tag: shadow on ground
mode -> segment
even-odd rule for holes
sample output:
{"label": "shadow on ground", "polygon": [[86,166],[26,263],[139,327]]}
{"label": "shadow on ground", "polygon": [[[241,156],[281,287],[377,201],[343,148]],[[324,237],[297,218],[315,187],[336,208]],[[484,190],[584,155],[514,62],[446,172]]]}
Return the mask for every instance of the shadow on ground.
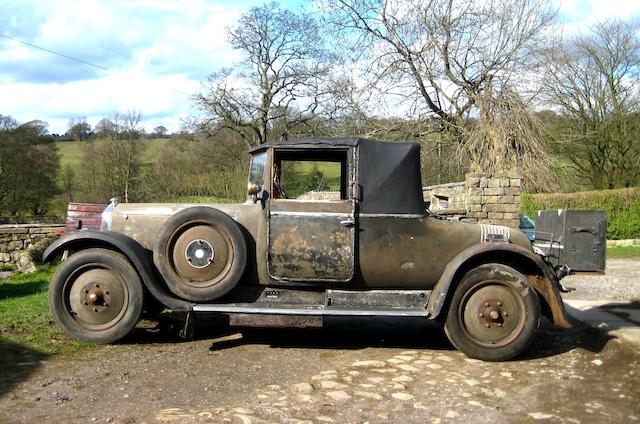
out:
{"label": "shadow on ground", "polygon": [[4,284],[0,284],[0,300],[5,299],[21,297],[28,296],[33,294],[40,293],[48,284],[48,280],[38,280],[36,281],[26,282],[18,284],[12,284],[8,283]]}
{"label": "shadow on ground", "polygon": [[616,316],[624,320],[627,327],[640,327],[640,301],[635,301],[631,302],[613,302],[599,306],[601,309],[608,313]]}
{"label": "shadow on ground", "polygon": [[556,326],[546,319],[543,319],[532,344],[524,353],[519,356],[516,360],[526,360],[539,359],[558,355],[574,349],[582,349],[594,353],[598,353],[602,352],[610,341],[615,338],[605,332],[595,329],[589,327],[583,323],[576,321],[573,328],[567,329]]}
{"label": "shadow on ground", "polygon": [[[350,349],[357,350],[371,347],[439,350],[455,350],[445,335],[442,327],[439,323],[419,318],[395,317],[326,317],[323,328],[300,329],[296,328],[260,328],[230,327],[226,317],[213,315],[200,317],[196,320],[193,340],[212,340],[211,351],[215,351],[247,345],[266,345],[276,348]],[[596,353],[601,352],[613,337],[603,332],[578,323],[574,328],[564,329],[555,326],[547,320],[543,320],[532,345],[515,360],[530,360],[554,356],[577,348]],[[164,317],[154,326],[147,328],[137,328],[135,332],[122,343],[129,344],[179,343],[185,341],[178,336],[178,332],[183,324],[184,315],[172,314]]]}
{"label": "shadow on ground", "polygon": [[5,367],[0,367],[0,398],[22,381],[25,380],[40,367],[40,361],[46,358],[47,355],[25,347],[0,336],[0,358],[4,364],[11,364],[11,366]]}
{"label": "shadow on ground", "polygon": [[255,344],[261,344],[279,348],[300,348],[357,350],[371,347],[382,348],[426,349],[441,350],[454,350],[442,330],[441,326],[436,323],[422,319],[408,318],[370,317],[366,318],[344,317],[332,317],[325,319],[324,327],[319,329],[245,328],[234,329],[236,333],[241,332],[242,336],[231,340],[214,341],[210,349],[219,350],[240,345]]}

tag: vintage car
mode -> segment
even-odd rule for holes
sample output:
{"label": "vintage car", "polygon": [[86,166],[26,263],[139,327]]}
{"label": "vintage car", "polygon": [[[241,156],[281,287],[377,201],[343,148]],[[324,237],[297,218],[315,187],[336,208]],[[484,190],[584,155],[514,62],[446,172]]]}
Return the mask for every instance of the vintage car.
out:
{"label": "vintage car", "polygon": [[[49,306],[58,325],[73,338],[98,343],[115,342],[131,332],[145,309],[167,308],[186,313],[185,333],[189,330],[195,313],[229,314],[231,325],[274,326],[321,326],[325,316],[408,316],[441,321],[452,344],[470,357],[496,361],[514,358],[532,342],[542,313],[562,328],[571,326],[560,295],[559,279],[567,270],[560,264],[552,264],[519,229],[448,221],[433,215],[425,208],[421,185],[419,144],[407,142],[381,142],[358,138],[313,138],[264,144],[252,149],[246,202],[239,204],[128,204],[113,202],[98,209],[100,217],[79,214],[82,205],[69,214],[69,233],[52,244],[44,254],[45,262],[63,256],[49,287]],[[320,194],[303,184],[309,173],[321,174]]]}

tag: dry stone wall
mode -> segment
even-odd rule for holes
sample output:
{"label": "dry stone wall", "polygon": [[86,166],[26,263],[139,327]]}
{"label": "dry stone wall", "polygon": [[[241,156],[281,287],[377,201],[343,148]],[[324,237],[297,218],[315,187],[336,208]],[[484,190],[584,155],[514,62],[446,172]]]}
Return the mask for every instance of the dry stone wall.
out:
{"label": "dry stone wall", "polygon": [[0,225],[0,264],[10,265],[20,272],[31,272],[35,271],[35,263],[40,261],[42,253],[50,243],[54,241],[64,229],[64,225],[38,224],[18,224],[16,225]]}
{"label": "dry stone wall", "polygon": [[493,174],[485,173],[472,173],[466,174],[464,182],[459,182],[427,187],[423,188],[424,200],[430,202],[430,211],[442,215],[454,220],[519,227],[519,213],[521,204],[522,178],[519,174],[511,172],[498,172]]}

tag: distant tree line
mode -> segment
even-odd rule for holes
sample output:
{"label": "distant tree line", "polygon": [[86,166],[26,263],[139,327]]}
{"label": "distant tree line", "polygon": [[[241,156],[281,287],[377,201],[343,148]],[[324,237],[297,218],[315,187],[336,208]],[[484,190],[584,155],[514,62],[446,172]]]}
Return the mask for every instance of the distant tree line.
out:
{"label": "distant tree line", "polygon": [[[93,128],[88,122],[86,117],[74,118],[69,121],[67,131],[62,135],[55,133],[48,136],[57,141],[80,141],[105,138],[109,136],[113,133],[117,123],[113,121],[113,118],[102,118]],[[147,133],[143,128],[139,128],[140,138],[164,138],[169,136],[169,131],[165,126],[160,125],[153,128],[153,131]]]}

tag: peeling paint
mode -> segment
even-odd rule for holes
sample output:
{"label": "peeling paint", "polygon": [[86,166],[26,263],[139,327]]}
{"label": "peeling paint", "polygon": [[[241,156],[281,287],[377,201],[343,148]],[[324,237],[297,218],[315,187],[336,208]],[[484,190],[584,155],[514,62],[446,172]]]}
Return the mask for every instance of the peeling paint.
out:
{"label": "peeling paint", "polygon": [[269,231],[269,272],[274,278],[291,279],[332,281],[349,281],[353,275],[353,251],[351,246],[353,242],[352,231],[340,223],[340,217],[327,215],[311,216],[307,215],[299,216],[278,214],[271,216]]}

